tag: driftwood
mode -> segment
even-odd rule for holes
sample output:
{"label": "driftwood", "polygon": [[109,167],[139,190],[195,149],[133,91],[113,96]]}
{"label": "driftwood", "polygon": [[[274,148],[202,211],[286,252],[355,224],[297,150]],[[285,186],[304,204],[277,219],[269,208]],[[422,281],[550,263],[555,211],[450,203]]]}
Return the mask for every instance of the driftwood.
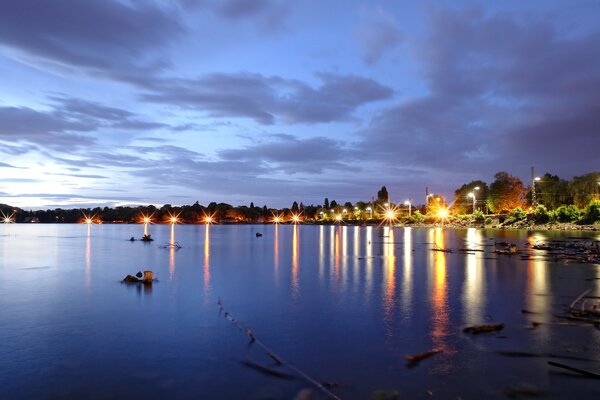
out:
{"label": "driftwood", "polygon": [[409,366],[413,366],[417,364],[419,362],[423,360],[441,352],[443,351],[439,349],[434,349],[432,350],[421,353],[410,355],[405,356],[405,360],[407,361],[407,365]]}
{"label": "driftwood", "polygon": [[593,372],[577,368],[563,364],[551,361],[547,361],[549,365],[553,366],[574,372],[578,373],[584,376],[596,379],[600,379],[600,374],[598,373]]}
{"label": "driftwood", "polygon": [[477,334],[491,332],[499,331],[503,329],[505,324],[501,323],[499,324],[482,325],[466,327],[463,330],[463,332],[468,333]]}

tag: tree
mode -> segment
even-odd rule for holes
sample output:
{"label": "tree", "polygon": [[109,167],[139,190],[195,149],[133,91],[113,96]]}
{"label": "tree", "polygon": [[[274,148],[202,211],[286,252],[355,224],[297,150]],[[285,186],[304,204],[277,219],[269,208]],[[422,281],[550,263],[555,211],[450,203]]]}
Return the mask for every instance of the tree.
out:
{"label": "tree", "polygon": [[[568,181],[561,179],[556,175],[552,175],[546,172],[540,179],[541,180],[535,182],[536,196],[537,203],[545,206],[549,210],[555,209],[562,205],[572,204],[572,197],[569,191],[569,185]],[[531,187],[525,198],[529,204],[533,205]]]}
{"label": "tree", "polygon": [[577,176],[572,179],[569,185],[569,190],[573,200],[574,204],[580,208],[586,207],[592,200],[600,198],[600,172],[593,172],[581,176]]}
{"label": "tree", "polygon": [[522,181],[517,177],[511,175],[506,172],[498,172],[495,176],[495,181],[490,186],[488,200],[488,205],[491,211],[498,213],[508,212],[517,207],[521,207],[523,203],[525,191]]}
{"label": "tree", "polygon": [[[473,211],[473,199],[467,195],[470,193],[475,193],[476,209],[486,208],[484,206],[488,196],[489,189],[487,184],[480,180],[475,180],[463,185],[458,189],[455,190],[455,197],[452,204],[455,213],[460,214],[471,214]],[[476,186],[480,189],[475,190]]]}
{"label": "tree", "polygon": [[329,200],[330,199],[326,198],[324,200],[323,208],[328,209],[330,207]]}
{"label": "tree", "polygon": [[377,203],[380,204],[388,203],[389,201],[389,197],[388,192],[386,186],[382,186],[382,187],[377,193]]}
{"label": "tree", "polygon": [[336,208],[338,205],[336,201],[334,200],[332,200],[330,204],[330,208]]}
{"label": "tree", "polygon": [[253,209],[255,208],[255,206],[253,202],[250,203],[250,208]]}
{"label": "tree", "polygon": [[297,213],[299,211],[299,207],[297,202],[295,200],[292,205],[291,210],[293,213]]}

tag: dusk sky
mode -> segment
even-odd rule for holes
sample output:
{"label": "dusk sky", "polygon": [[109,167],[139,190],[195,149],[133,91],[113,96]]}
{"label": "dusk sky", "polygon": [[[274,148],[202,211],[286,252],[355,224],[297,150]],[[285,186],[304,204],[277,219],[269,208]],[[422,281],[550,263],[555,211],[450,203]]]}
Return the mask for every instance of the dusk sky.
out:
{"label": "dusk sky", "polygon": [[368,200],[385,184],[393,201],[424,202],[425,189],[451,197],[458,186],[477,178],[491,183],[495,172],[505,170],[526,180],[533,165],[539,174],[549,172],[568,179],[600,168],[600,1],[393,1],[316,1],[232,0],[227,1],[69,0],[0,0],[0,202],[28,209],[106,205],[221,203],[284,207],[296,201],[321,205],[325,196],[338,202]]}

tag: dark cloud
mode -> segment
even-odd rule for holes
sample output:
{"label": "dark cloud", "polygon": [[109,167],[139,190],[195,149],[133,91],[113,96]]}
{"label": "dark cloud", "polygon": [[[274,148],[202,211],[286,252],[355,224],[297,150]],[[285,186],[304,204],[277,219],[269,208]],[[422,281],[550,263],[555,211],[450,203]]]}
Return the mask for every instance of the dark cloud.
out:
{"label": "dark cloud", "polygon": [[0,42],[9,47],[20,51],[24,57],[51,64],[58,69],[65,66],[80,68],[90,73],[100,73],[118,79],[135,80],[140,73],[152,71],[163,64],[158,58],[151,58],[151,54],[183,30],[173,10],[160,9],[154,2],[125,2],[110,0],[97,1],[93,0],[63,0],[55,2],[29,0],[3,1],[0,7]]}
{"label": "dark cloud", "polygon": [[364,7],[361,11],[361,16],[364,21],[360,27],[354,32],[357,42],[363,54],[363,61],[370,65],[375,63],[387,52],[395,48],[401,42],[402,36],[398,23],[392,15],[380,8],[369,10]]}
{"label": "dark cloud", "polygon": [[243,117],[250,118],[261,124],[272,124],[278,121],[289,123],[317,123],[337,121],[349,119],[357,108],[365,104],[390,98],[394,92],[390,88],[370,79],[352,75],[316,74],[322,83],[319,87],[314,88],[303,82],[295,80],[289,80],[279,77],[267,77],[260,74],[241,73],[235,74],[220,74],[209,75],[195,79],[164,81],[142,97],[147,101],[168,104],[204,112],[213,117]]}
{"label": "dark cloud", "polygon": [[599,125],[600,83],[600,53],[589,50],[600,47],[600,34],[593,34],[564,37],[548,22],[521,15],[488,15],[477,9],[465,10],[431,10],[427,27],[429,34],[425,41],[417,44],[419,57],[428,92],[424,97],[409,99],[377,113],[368,129],[362,132],[363,144],[377,153],[382,164],[398,163],[425,168],[438,174],[453,173],[461,179],[475,177],[489,180],[498,169],[509,169],[516,174],[526,175],[530,165],[568,176],[594,169],[596,149],[600,147]]}
{"label": "dark cloud", "polygon": [[260,26],[261,30],[270,33],[274,31],[285,30],[284,22],[289,12],[290,4],[284,0],[225,0],[217,2],[212,6],[214,11],[223,18],[234,20],[238,20],[247,19]]}
{"label": "dark cloud", "polygon": [[217,154],[224,160],[237,160],[258,163],[267,162],[273,171],[281,171],[288,174],[320,174],[327,170],[335,170],[358,171],[357,167],[349,164],[353,159],[350,151],[345,148],[341,143],[328,138],[318,137],[302,139],[288,135],[278,135],[271,140],[257,143],[241,149],[222,150]]}
{"label": "dark cloud", "polygon": [[[89,132],[95,129],[94,125],[83,122],[67,120],[55,114],[38,111],[25,107],[0,107],[0,141],[15,142],[26,142],[38,144],[50,147],[65,146],[80,146],[92,144],[95,140],[91,137],[73,133],[74,132]],[[4,146],[5,149],[15,149],[15,147]]]}

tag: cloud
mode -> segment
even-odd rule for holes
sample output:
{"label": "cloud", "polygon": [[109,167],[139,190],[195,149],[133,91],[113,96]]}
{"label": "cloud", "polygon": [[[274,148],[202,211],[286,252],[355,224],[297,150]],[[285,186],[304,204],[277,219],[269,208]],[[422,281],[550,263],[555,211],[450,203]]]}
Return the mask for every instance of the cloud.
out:
{"label": "cloud", "polygon": [[321,82],[320,86],[315,88],[301,81],[285,79],[277,76],[269,77],[260,74],[244,73],[229,74],[217,73],[194,79],[164,80],[141,97],[146,101],[167,104],[206,113],[211,117],[250,118],[261,124],[272,124],[279,121],[287,123],[320,123],[347,120],[352,116],[353,112],[361,106],[373,102],[389,99],[393,93],[392,89],[374,80],[353,75],[340,75],[321,73],[316,75]]}
{"label": "cloud", "polygon": [[151,54],[184,31],[173,9],[163,9],[150,2],[124,2],[112,0],[97,1],[91,0],[62,0],[58,2],[52,2],[29,0],[3,2],[0,14],[0,43],[18,51],[16,58],[26,60],[38,66],[50,65],[52,69],[77,68],[93,74],[100,73],[117,79],[134,80],[143,72],[147,73],[160,66],[164,66],[159,57],[152,57]]}
{"label": "cloud", "polygon": [[600,47],[600,35],[596,33],[566,37],[547,21],[538,21],[529,16],[513,14],[486,14],[477,8],[466,10],[431,10],[427,26],[428,36],[415,45],[427,88],[427,95],[408,98],[375,114],[368,128],[361,132],[363,139],[362,146],[367,146],[378,155],[382,165],[397,163],[425,168],[439,175],[453,173],[457,180],[475,176],[487,180],[500,168],[509,168],[513,173],[526,175],[531,165],[568,176],[594,169],[595,149],[600,148],[599,117],[600,92],[594,89],[600,87],[600,53],[588,50]]}
{"label": "cloud", "polygon": [[[26,107],[0,107],[0,141],[17,142],[26,142],[44,145],[50,147],[58,147],[67,145],[72,146],[79,146],[88,145],[95,142],[94,138],[74,133],[72,132],[89,132],[95,129],[94,125],[79,121],[72,121],[62,118],[58,115],[34,110]],[[15,146],[5,146],[4,149],[10,149],[15,150]]]}
{"label": "cloud", "polygon": [[357,42],[363,54],[363,60],[366,64],[370,65],[374,64],[382,58],[385,53],[390,51],[397,47],[402,39],[402,35],[399,25],[394,17],[389,13],[378,7],[372,10],[363,7],[360,11],[360,16],[363,20],[361,26],[355,30],[354,35]]}
{"label": "cloud", "polygon": [[357,171],[358,168],[349,164],[353,159],[350,151],[345,148],[341,143],[325,137],[316,137],[303,139],[288,135],[278,135],[270,138],[271,140],[259,142],[241,149],[223,150],[217,153],[221,159],[230,161],[235,160],[256,163],[268,163],[271,170],[275,172],[283,172],[287,174],[320,174],[327,170],[334,170]]}
{"label": "cloud", "polygon": [[0,168],[20,168],[22,167],[18,167],[7,163],[1,162],[0,163]]}

